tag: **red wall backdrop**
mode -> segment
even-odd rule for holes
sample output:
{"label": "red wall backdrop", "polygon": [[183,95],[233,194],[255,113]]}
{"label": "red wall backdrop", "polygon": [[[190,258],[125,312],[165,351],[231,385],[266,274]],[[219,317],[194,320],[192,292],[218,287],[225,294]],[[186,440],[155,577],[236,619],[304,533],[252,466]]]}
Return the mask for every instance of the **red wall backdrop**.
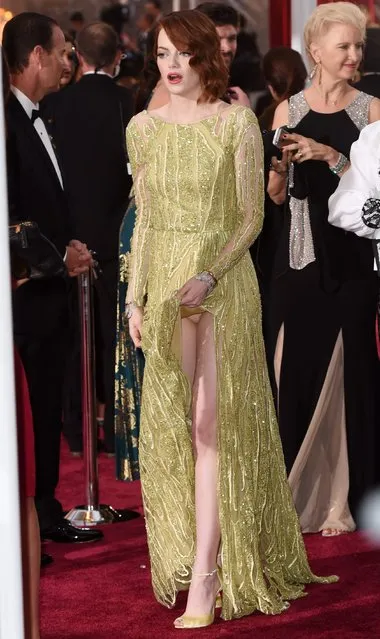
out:
{"label": "red wall backdrop", "polygon": [[290,46],[291,42],[291,0],[270,0],[269,7],[270,42],[270,47],[285,46]]}
{"label": "red wall backdrop", "polygon": [[[291,42],[291,0],[270,0],[269,5],[270,44],[271,47],[282,46],[290,46]],[[360,0],[354,4],[364,4],[368,6],[372,20],[375,21],[375,0]],[[335,1],[336,0],[317,0],[317,5],[322,4]]]}
{"label": "red wall backdrop", "polygon": [[[368,7],[370,14],[372,20],[375,20],[375,0],[361,0],[357,2],[354,1],[354,4],[360,4],[365,5]],[[317,0],[317,4],[323,4],[328,2],[332,2],[335,0]]]}

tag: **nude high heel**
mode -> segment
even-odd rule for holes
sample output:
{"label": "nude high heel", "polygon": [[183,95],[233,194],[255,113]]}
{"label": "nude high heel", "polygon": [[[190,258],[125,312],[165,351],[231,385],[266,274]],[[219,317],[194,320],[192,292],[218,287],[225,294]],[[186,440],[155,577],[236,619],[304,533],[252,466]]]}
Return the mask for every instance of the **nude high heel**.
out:
{"label": "nude high heel", "polygon": [[[183,615],[174,620],[174,627],[181,629],[195,628],[199,628],[206,627],[210,625],[214,622],[215,614],[215,608],[217,607],[221,607],[220,587],[217,593],[215,602],[210,613],[208,614],[197,617]],[[215,569],[209,573],[193,573],[193,576],[200,577],[210,577],[216,574],[219,569]],[[217,602],[219,605],[217,606]]]}

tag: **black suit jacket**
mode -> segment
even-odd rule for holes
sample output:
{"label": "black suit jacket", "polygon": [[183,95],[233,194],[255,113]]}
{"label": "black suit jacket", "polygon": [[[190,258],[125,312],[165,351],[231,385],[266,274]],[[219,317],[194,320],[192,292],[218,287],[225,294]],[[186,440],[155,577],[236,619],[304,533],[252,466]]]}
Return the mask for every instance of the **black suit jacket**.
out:
{"label": "black suit jacket", "polygon": [[133,113],[133,96],[127,89],[117,86],[110,77],[102,74],[91,74],[85,76],[76,84],[60,92],[54,101],[49,117],[63,173],[65,188],[75,229],[75,237],[87,244],[90,249],[95,250],[100,260],[117,259],[119,230],[127,206],[131,182],[127,168],[125,138],[125,129]]}
{"label": "black suit jacket", "polygon": [[[8,192],[9,212],[11,222],[30,220],[37,222],[42,233],[52,241],[63,257],[68,243],[72,237],[72,233],[66,198],[50,158],[39,136],[23,108],[12,93],[6,106],[7,154]],[[49,280],[31,281],[25,284],[15,291],[13,303],[15,332],[19,334],[44,335],[55,333],[67,320],[67,282],[62,278],[54,278]]]}

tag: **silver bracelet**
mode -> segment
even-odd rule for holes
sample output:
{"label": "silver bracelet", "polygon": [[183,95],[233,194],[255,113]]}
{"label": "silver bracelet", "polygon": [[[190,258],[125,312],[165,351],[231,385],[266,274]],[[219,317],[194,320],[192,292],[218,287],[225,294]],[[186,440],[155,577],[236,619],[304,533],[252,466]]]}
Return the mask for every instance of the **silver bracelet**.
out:
{"label": "silver bracelet", "polygon": [[131,302],[126,303],[125,308],[125,318],[129,320],[132,316],[133,313],[136,308],[138,308],[137,304],[135,302],[131,301]]}
{"label": "silver bracelet", "polygon": [[340,152],[337,163],[334,166],[330,167],[332,166],[329,167],[332,172],[336,175],[338,176],[342,172],[349,162],[349,160],[341,153]]}
{"label": "silver bracelet", "polygon": [[195,280],[196,279],[203,282],[207,284],[207,294],[209,294],[215,287],[217,283],[217,281],[215,277],[211,272],[207,271],[203,271],[195,276]]}

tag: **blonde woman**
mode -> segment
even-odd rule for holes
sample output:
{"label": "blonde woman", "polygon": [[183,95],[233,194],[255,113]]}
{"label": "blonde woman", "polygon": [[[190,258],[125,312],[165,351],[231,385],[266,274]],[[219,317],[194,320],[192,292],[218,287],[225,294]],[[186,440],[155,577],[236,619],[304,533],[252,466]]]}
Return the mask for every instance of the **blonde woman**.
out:
{"label": "blonde woman", "polygon": [[380,118],[380,101],[355,89],[351,84],[362,59],[366,21],[361,11],[351,3],[337,2],[319,6],[311,15],[305,27],[305,42],[312,69],[308,88],[279,105],[275,114],[273,128],[287,125],[296,131],[282,135],[283,159],[273,163],[267,191],[274,202],[284,204],[282,240],[277,251],[268,312],[271,329],[269,344],[276,383],[279,424],[291,487],[303,530],[330,536],[353,530],[356,508],[366,490],[377,481],[374,454],[379,407],[376,397],[379,388],[374,327],[376,314],[377,286],[370,243],[328,224],[328,200],[350,164],[350,147],[366,125]]}

